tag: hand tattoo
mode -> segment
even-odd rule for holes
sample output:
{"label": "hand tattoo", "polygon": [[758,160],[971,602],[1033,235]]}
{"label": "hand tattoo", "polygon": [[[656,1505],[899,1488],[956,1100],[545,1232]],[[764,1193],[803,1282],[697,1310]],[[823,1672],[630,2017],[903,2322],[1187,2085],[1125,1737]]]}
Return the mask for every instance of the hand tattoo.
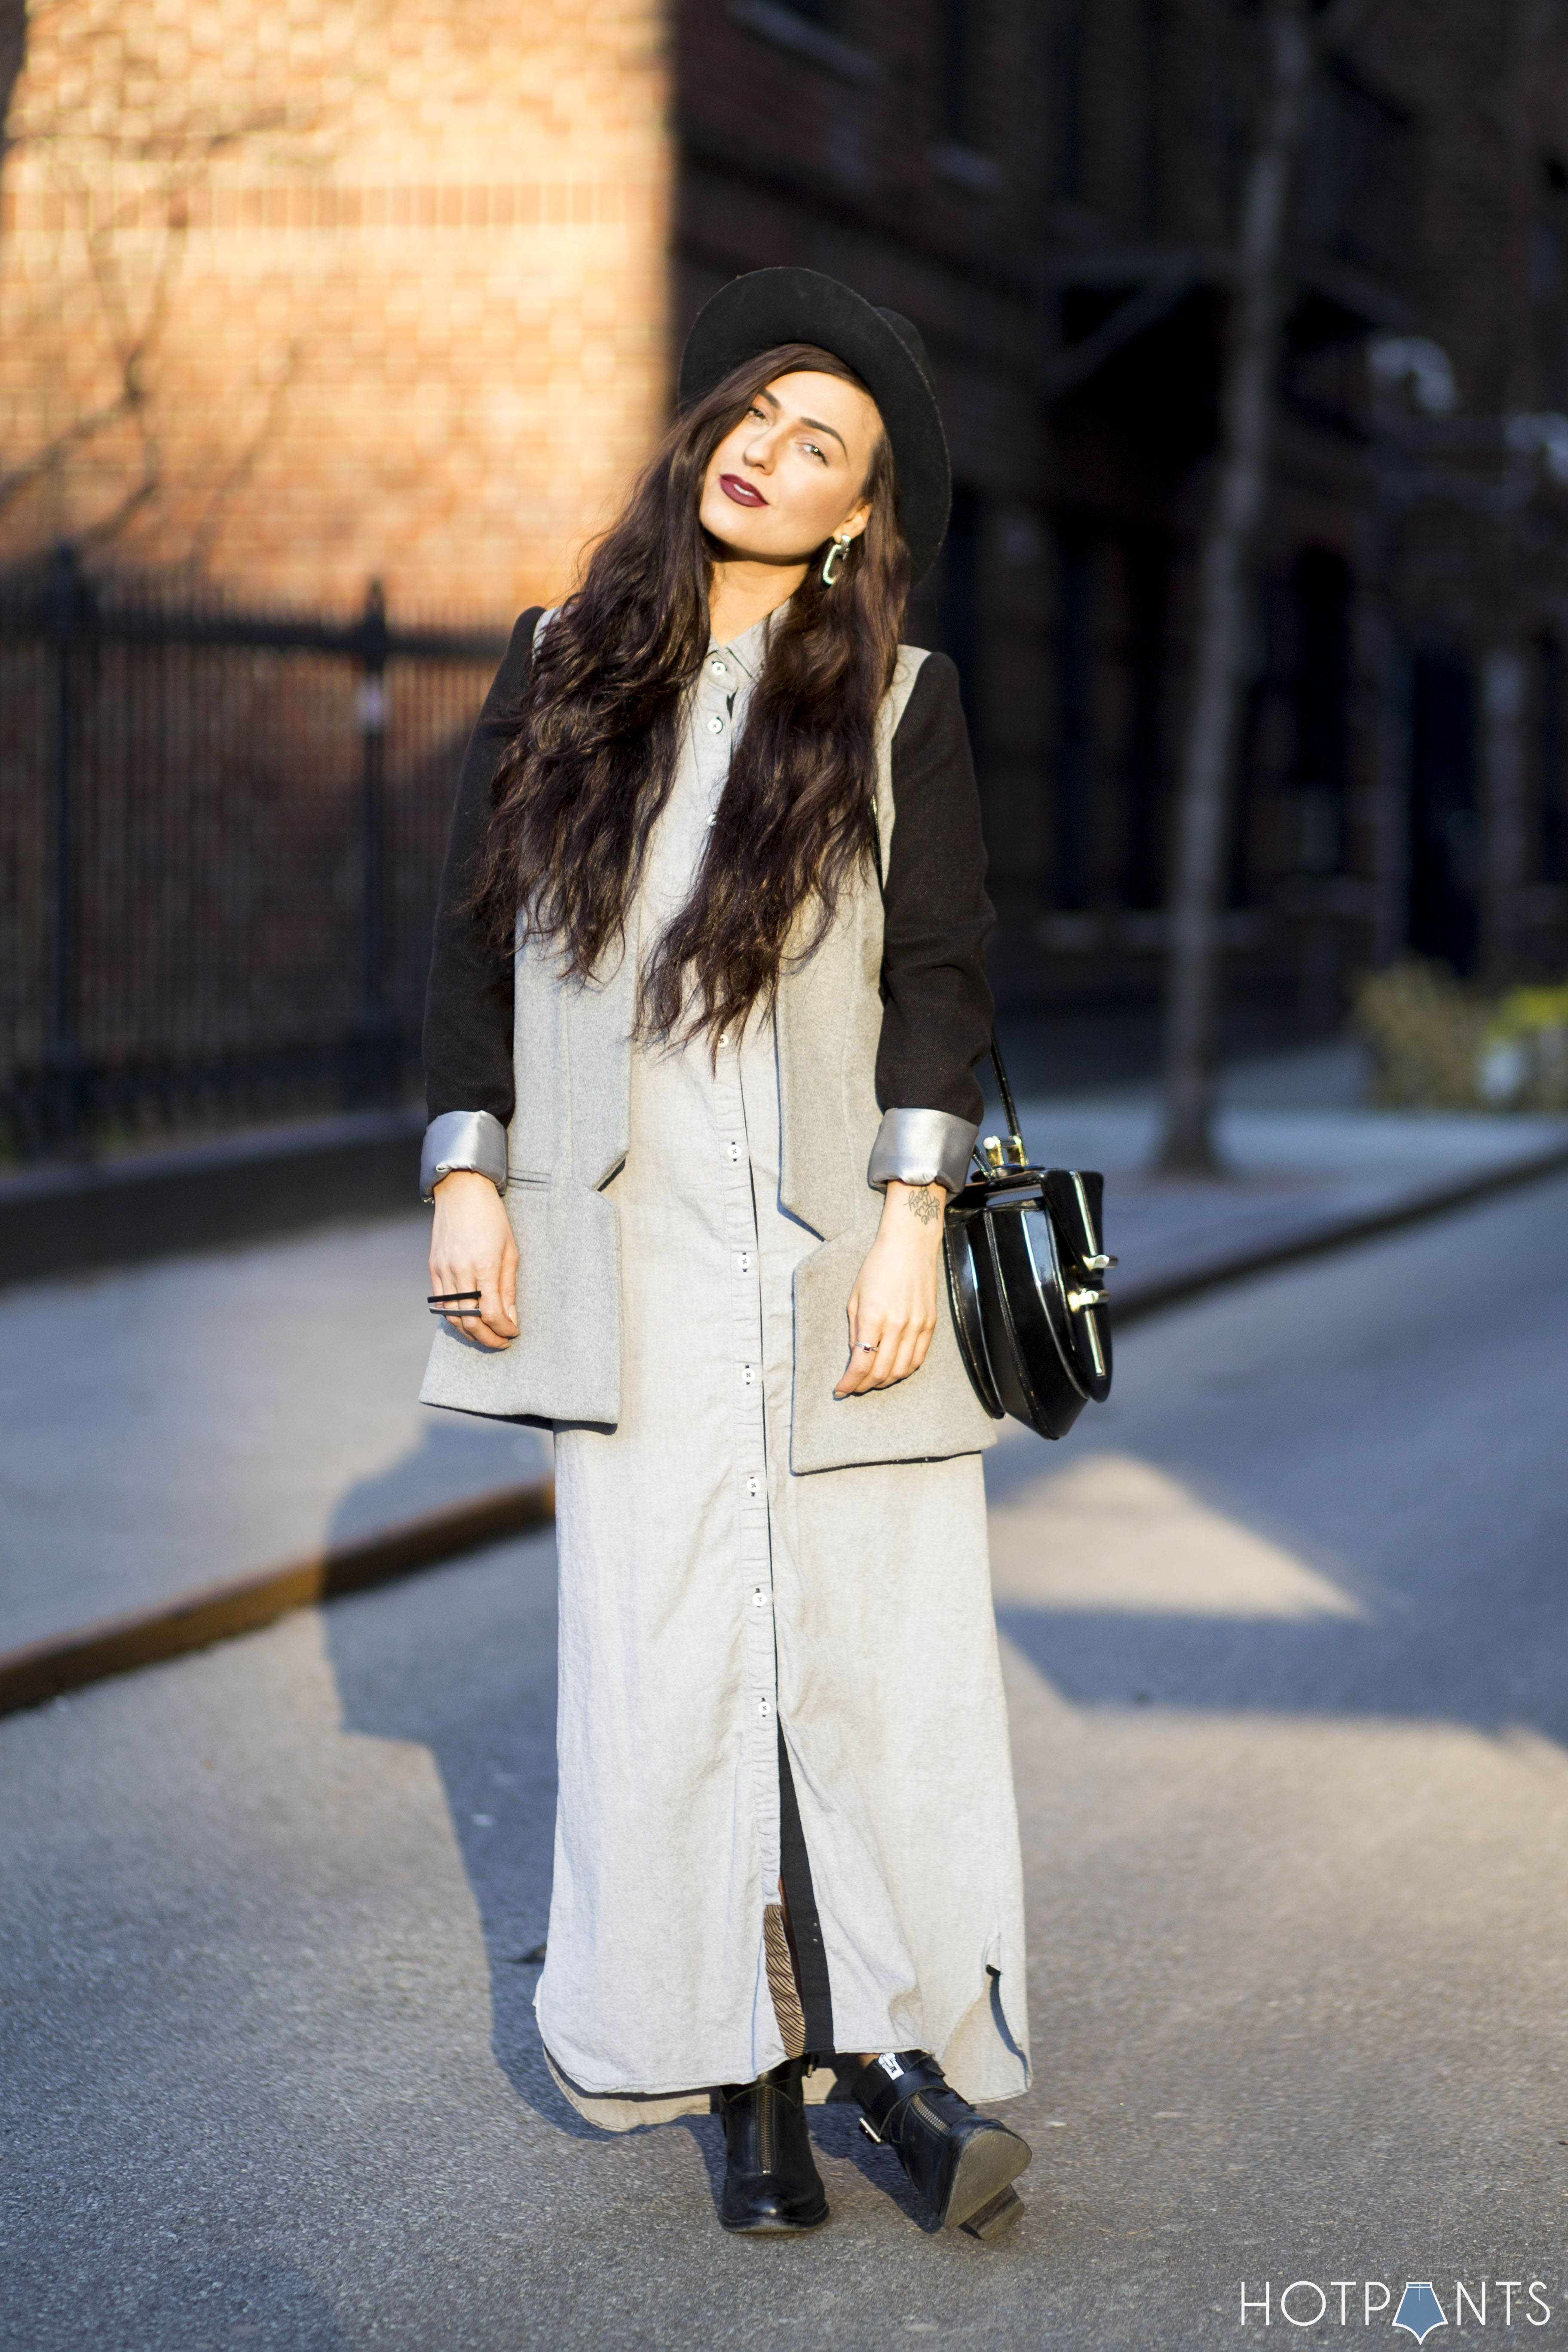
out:
{"label": "hand tattoo", "polygon": [[911,1213],[923,1223],[928,1225],[941,1218],[943,1213],[942,1202],[934,1185],[927,1184],[910,1190],[908,1198],[908,1205]]}

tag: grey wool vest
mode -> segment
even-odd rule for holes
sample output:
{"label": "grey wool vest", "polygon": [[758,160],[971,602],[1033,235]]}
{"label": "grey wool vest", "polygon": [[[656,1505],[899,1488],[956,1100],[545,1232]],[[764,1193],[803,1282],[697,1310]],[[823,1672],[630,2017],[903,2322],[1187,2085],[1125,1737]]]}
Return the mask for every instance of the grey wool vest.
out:
{"label": "grey wool vest", "polygon": [[[621,1413],[621,1244],[613,1181],[634,1145],[628,1121],[637,969],[633,951],[595,982],[563,981],[548,946],[525,940],[516,956],[514,1032],[516,1108],[509,1131],[508,1211],[519,1247],[518,1339],[495,1353],[440,1326],[420,1395],[427,1403],[496,1417],[616,1425]],[[895,1387],[838,1401],[832,1393],[848,1356],[847,1301],[880,1217],[883,1195],[868,1182],[868,1165],[880,1120],[874,1075],[881,1025],[882,905],[876,877],[868,873],[840,893],[834,920],[811,951],[785,961],[774,1011],[780,1097],[783,1206],[821,1239],[795,1272],[790,1468],[797,1474],[871,1463],[953,1456],[994,1444],[996,1426],[974,1395],[962,1364],[944,1292],[932,1343],[922,1369]],[[879,719],[878,826],[884,875],[895,821],[891,741],[925,655],[904,646]],[[638,909],[634,907],[626,933],[637,940]]]}

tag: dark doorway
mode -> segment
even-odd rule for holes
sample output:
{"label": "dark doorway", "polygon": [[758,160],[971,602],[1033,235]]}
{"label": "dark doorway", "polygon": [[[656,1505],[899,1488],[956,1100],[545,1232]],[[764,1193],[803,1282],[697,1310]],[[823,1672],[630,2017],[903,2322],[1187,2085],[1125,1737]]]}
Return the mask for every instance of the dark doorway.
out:
{"label": "dark doorway", "polygon": [[943,27],[943,70],[941,93],[945,137],[952,143],[973,150],[983,150],[985,144],[981,105],[982,84],[983,9],[980,0],[946,0]]}
{"label": "dark doorway", "polygon": [[1557,637],[1545,634],[1536,643],[1537,688],[1538,797],[1537,874],[1542,882],[1557,885],[1568,878],[1568,761],[1565,758],[1564,730],[1565,663],[1563,648]]}
{"label": "dark doorway", "polygon": [[1164,898],[1164,828],[1165,824],[1164,703],[1167,606],[1170,558],[1166,541],[1153,534],[1130,541],[1125,554],[1127,677],[1127,726],[1123,776],[1125,824],[1122,888],[1126,905],[1143,911],[1162,907]]}
{"label": "dark doorway", "polygon": [[1342,871],[1344,860],[1346,805],[1350,777],[1352,656],[1352,573],[1343,557],[1331,551],[1308,547],[1297,556],[1291,578],[1294,740],[1291,780],[1297,809],[1296,866],[1304,873],[1326,877]]}
{"label": "dark doorway", "polygon": [[947,534],[934,568],[910,598],[906,634],[911,643],[947,654],[958,669],[962,698],[973,752],[984,783],[984,713],[981,690],[981,614],[984,542],[984,500],[973,485],[955,483]]}
{"label": "dark doorway", "polygon": [[1054,904],[1062,909],[1081,909],[1088,904],[1090,871],[1090,803],[1093,759],[1092,690],[1093,631],[1096,542],[1092,528],[1079,518],[1065,518],[1058,523],[1057,727],[1054,766],[1055,848]]}
{"label": "dark doorway", "polygon": [[982,496],[971,486],[955,482],[946,541],[943,546],[940,595],[942,646],[958,668],[964,709],[977,761],[981,757],[982,704],[979,688],[980,655],[980,615],[983,517]]}
{"label": "dark doorway", "polygon": [[1452,653],[1426,652],[1415,656],[1411,695],[1409,946],[1418,954],[1442,961],[1461,975],[1474,969],[1479,943],[1479,823],[1476,803],[1475,695],[1468,663]]}

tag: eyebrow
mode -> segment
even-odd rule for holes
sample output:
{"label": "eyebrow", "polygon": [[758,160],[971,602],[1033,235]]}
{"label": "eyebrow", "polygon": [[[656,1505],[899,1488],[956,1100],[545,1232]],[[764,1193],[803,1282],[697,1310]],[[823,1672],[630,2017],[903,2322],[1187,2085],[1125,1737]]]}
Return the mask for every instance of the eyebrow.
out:
{"label": "eyebrow", "polygon": [[801,425],[827,435],[837,442],[847,457],[847,447],[841,436],[832,427],[820,420],[803,416],[798,420]]}
{"label": "eyebrow", "polygon": [[[842,436],[829,425],[810,416],[802,416],[796,420],[800,426],[825,434],[837,442],[847,457],[847,447]],[[782,404],[769,388],[763,387],[755,397],[765,402],[777,414],[782,414]]]}

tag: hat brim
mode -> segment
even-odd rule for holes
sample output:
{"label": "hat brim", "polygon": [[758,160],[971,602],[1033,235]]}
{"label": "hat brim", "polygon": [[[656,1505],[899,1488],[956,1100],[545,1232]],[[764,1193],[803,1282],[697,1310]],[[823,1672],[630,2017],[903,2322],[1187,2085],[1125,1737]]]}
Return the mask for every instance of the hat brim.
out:
{"label": "hat brim", "polygon": [[893,452],[899,520],[910,552],[911,581],[918,583],[931,570],[945,534],[952,497],[950,457],[935,390],[916,352],[887,316],[851,289],[826,275],[801,268],[775,267],[737,277],[710,299],[693,325],[682,353],[678,397],[682,409],[703,397],[736,368],[776,345],[810,342],[836,355],[865,383],[880,414]]}

